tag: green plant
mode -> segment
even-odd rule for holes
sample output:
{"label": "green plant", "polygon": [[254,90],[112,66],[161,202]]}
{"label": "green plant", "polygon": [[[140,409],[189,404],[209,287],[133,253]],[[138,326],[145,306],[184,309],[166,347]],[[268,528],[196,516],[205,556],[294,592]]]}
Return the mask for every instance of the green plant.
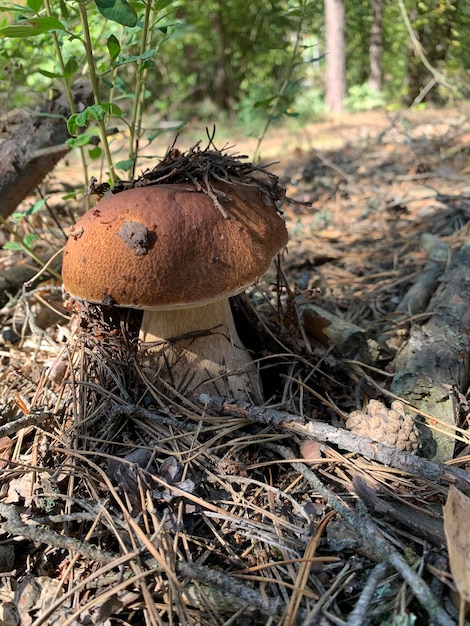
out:
{"label": "green plant", "polygon": [[[159,47],[170,35],[176,24],[168,22],[175,0],[148,0],[132,3],[125,0],[82,0],[52,3],[48,0],[27,0],[25,7],[9,3],[1,8],[7,14],[0,29],[0,39],[12,42],[3,53],[4,64],[20,49],[19,42],[27,41],[29,60],[28,73],[44,84],[53,85],[54,81],[60,81],[66,93],[71,113],[66,123],[70,134],[69,145],[81,151],[84,177],[88,181],[88,159],[104,158],[110,182],[114,184],[118,177],[116,169],[133,173],[144,131],[143,116],[149,103],[146,82],[149,68],[155,68],[155,60]],[[111,120],[127,127],[129,140],[127,157],[115,162],[108,133]],[[74,110],[73,83],[78,76],[89,79],[93,94],[93,103],[82,111]],[[31,40],[35,41],[34,49],[38,54],[31,54]],[[159,133],[154,132],[147,140],[153,140]],[[132,88],[129,84],[128,75],[132,76]],[[94,140],[99,136],[99,146]]]}
{"label": "green plant", "polygon": [[345,103],[346,108],[352,111],[363,111],[383,107],[385,104],[386,100],[383,92],[378,92],[370,88],[369,84],[365,83],[360,85],[354,85],[350,87]]}
{"label": "green plant", "polygon": [[285,62],[276,91],[263,98],[257,100],[254,104],[254,108],[263,110],[265,114],[265,122],[259,134],[254,156],[255,161],[259,154],[261,145],[272,123],[283,116],[297,116],[296,112],[291,106],[300,90],[301,78],[296,71],[304,62],[303,53],[310,48],[303,44],[303,32],[308,20],[312,18],[313,13],[316,3],[305,0],[289,4],[288,10],[284,16],[286,20],[290,20],[290,24],[293,29],[293,44],[287,52]]}
{"label": "green plant", "polygon": [[[11,240],[7,242],[3,245],[3,249],[8,250],[20,250],[26,252],[39,266],[44,267],[44,261],[38,256],[34,250],[34,245],[37,239],[37,235],[33,233],[20,234],[19,229],[15,226],[25,218],[35,214],[42,208],[45,202],[43,198],[37,202],[25,212],[16,212],[12,214],[9,221],[0,215],[0,225],[11,235]],[[49,268],[49,272],[54,276],[60,280],[60,276],[53,268]]]}

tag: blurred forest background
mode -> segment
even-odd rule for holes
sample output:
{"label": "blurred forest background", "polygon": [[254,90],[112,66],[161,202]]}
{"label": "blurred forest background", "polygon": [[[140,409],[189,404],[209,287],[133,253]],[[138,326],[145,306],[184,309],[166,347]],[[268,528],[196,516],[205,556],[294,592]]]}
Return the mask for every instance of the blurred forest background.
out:
{"label": "blurred forest background", "polygon": [[[94,94],[92,106],[85,116],[68,123],[71,135],[82,135],[73,145],[90,145],[88,152],[93,159],[104,155],[96,143],[96,125],[127,126],[131,138],[128,158],[120,162],[121,168],[131,170],[135,164],[136,142],[144,136],[151,141],[163,130],[198,121],[223,124],[261,138],[268,126],[287,116],[296,117],[300,125],[319,118],[325,111],[366,110],[381,107],[398,108],[454,105],[469,97],[470,48],[465,43],[470,37],[470,4],[465,0],[261,0],[184,0],[67,2],[59,0],[30,0],[20,3],[4,3],[0,8],[0,110],[3,114],[18,107],[42,108],[40,103],[68,91],[77,79],[92,79]],[[70,114],[80,113],[69,92]]]}

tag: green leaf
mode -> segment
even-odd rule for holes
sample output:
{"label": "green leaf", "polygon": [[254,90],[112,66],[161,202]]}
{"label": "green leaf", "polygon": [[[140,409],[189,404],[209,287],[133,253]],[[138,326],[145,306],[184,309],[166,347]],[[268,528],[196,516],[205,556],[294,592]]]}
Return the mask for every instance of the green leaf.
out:
{"label": "green leaf", "polygon": [[274,95],[267,98],[260,100],[256,101],[254,104],[254,108],[265,108],[269,106],[273,101],[276,97],[276,95]]}
{"label": "green leaf", "polygon": [[61,197],[62,200],[75,199],[77,198],[77,192],[73,191],[75,192],[70,192]]}
{"label": "green leaf", "polygon": [[133,27],[137,24],[137,15],[135,11],[126,0],[95,0],[98,10],[105,18],[118,23],[124,26]]}
{"label": "green leaf", "polygon": [[69,138],[64,142],[72,148],[81,147],[89,144],[92,139],[96,136],[96,132],[89,131],[87,132],[80,133],[75,137]]}
{"label": "green leaf", "polygon": [[41,69],[37,69],[38,73],[46,77],[51,78],[63,78],[63,75],[59,73],[55,72],[51,72],[46,70]]}
{"label": "green leaf", "polygon": [[3,13],[9,13],[13,14],[18,13],[22,15],[22,16],[26,13],[32,13],[31,9],[28,7],[21,5],[0,5],[0,12]]}
{"label": "green leaf", "polygon": [[111,117],[115,117],[122,118],[123,114],[122,111],[119,106],[114,103],[104,102],[103,101],[102,106],[103,110]]}
{"label": "green leaf", "polygon": [[175,0],[156,0],[154,3],[153,10],[155,14],[162,10],[166,8],[175,2]]}
{"label": "green leaf", "polygon": [[107,46],[109,54],[111,58],[111,63],[115,63],[114,62],[117,58],[118,57],[121,50],[121,47],[119,42],[115,35],[110,35],[110,36],[107,41]]}
{"label": "green leaf", "polygon": [[96,160],[100,158],[102,154],[102,150],[99,146],[95,146],[88,151],[89,156],[92,160]]}
{"label": "green leaf", "polygon": [[60,10],[60,14],[62,15],[63,19],[67,20],[68,19],[70,14],[68,9],[67,2],[66,0],[59,0]]}
{"label": "green leaf", "polygon": [[42,6],[43,2],[43,0],[28,0],[27,3],[28,7],[34,11],[34,12],[38,13]]}
{"label": "green leaf", "polygon": [[78,114],[72,114],[67,120],[67,127],[69,134],[73,136],[76,134],[77,128],[77,118]]}
{"label": "green leaf", "polygon": [[3,247],[5,249],[14,250],[19,251],[17,250],[22,250],[25,248],[31,248],[34,243],[37,239],[37,235],[33,233],[28,233],[30,234],[25,235],[21,242],[17,241],[6,242]]}
{"label": "green leaf", "polygon": [[31,247],[38,238],[37,234],[32,233],[28,233],[30,234],[26,234],[23,238],[23,244],[27,247]]}
{"label": "green leaf", "polygon": [[146,59],[139,68],[138,73],[142,72],[147,69],[151,68],[155,68],[156,64],[154,60],[150,59]]}
{"label": "green leaf", "polygon": [[19,24],[10,25],[0,29],[0,37],[10,37],[21,38],[33,36],[56,30],[66,31],[65,26],[56,17],[32,17]]}
{"label": "green leaf", "polygon": [[135,163],[135,158],[130,159],[118,161],[115,165],[116,168],[126,171],[128,171],[132,169]]}
{"label": "green leaf", "polygon": [[78,70],[79,69],[79,65],[75,57],[71,57],[65,64],[64,73],[65,78],[69,78],[73,76]]}
{"label": "green leaf", "polygon": [[105,112],[102,106],[96,104],[85,108],[82,112],[78,114],[77,121],[78,126],[86,126],[88,122],[94,120],[99,121],[105,118]]}
{"label": "green leaf", "polygon": [[3,245],[3,249],[16,251],[25,249],[24,248],[24,247],[21,243],[13,241],[9,242],[7,242]]}
{"label": "green leaf", "polygon": [[34,203],[34,205],[25,211],[16,211],[12,213],[11,217],[12,221],[16,223],[22,219],[29,216],[33,215],[41,209],[44,205],[46,201],[43,197]]}
{"label": "green leaf", "polygon": [[112,89],[114,86],[113,82],[111,81],[107,78],[103,76],[101,78],[101,83],[102,81],[103,85],[110,89]]}

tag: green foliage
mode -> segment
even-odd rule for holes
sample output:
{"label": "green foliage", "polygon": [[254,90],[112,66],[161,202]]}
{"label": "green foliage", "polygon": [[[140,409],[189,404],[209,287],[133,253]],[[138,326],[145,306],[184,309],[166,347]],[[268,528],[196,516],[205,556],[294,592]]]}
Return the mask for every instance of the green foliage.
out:
{"label": "green foliage", "polygon": [[[255,3],[248,3],[244,0],[180,0],[175,11],[178,21],[178,27],[159,55],[159,62],[151,92],[158,97],[158,106],[177,116],[184,116],[195,111],[204,116],[208,97],[221,110],[234,112],[242,102],[250,102],[252,106],[269,98],[275,97],[283,82],[291,62],[297,28],[304,12],[303,5],[310,6],[309,24],[304,18],[304,28],[309,29],[314,18],[313,9],[322,5],[317,2],[287,2],[283,0],[259,0]],[[295,70],[296,78],[302,77],[302,69],[299,65]]]}
{"label": "green foliage", "polygon": [[[68,143],[73,147],[82,149],[90,144],[89,158],[97,158],[102,155],[106,158],[111,183],[116,179],[112,157],[107,138],[107,129],[110,119],[117,119],[128,126],[130,136],[127,162],[136,162],[137,147],[144,132],[142,119],[151,97],[147,84],[150,69],[155,67],[155,57],[161,43],[169,37],[172,31],[168,19],[176,0],[142,1],[104,0],[51,3],[47,0],[28,0],[26,7],[9,3],[0,8],[7,16],[0,25],[0,39],[5,45],[0,48],[0,65],[4,71],[0,76],[0,86],[5,87],[2,107],[29,104],[29,99],[24,97],[24,91],[46,91],[60,82],[68,97],[72,113],[67,123],[71,138]],[[71,89],[73,80],[83,74],[87,75],[93,89],[94,104],[79,112],[75,112]],[[11,67],[13,58],[16,75],[4,69]],[[101,148],[95,146],[97,135],[100,139]]]}
{"label": "green foliage", "polygon": [[359,111],[370,110],[384,106],[386,101],[383,92],[379,92],[372,90],[368,84],[366,83],[359,85],[353,85],[349,90],[345,103],[346,108],[352,111]]}
{"label": "green foliage", "polygon": [[[419,0],[411,15],[411,24],[428,62],[444,79],[430,95],[429,99],[440,104],[453,100],[460,90],[462,97],[468,95],[468,79],[461,73],[462,82],[458,79],[459,73],[454,71],[456,67],[466,73],[470,68],[470,56],[466,42],[470,33],[470,10],[467,0]],[[409,57],[407,71],[409,79],[409,88],[408,101],[414,99],[430,79],[430,73],[423,70],[420,57]],[[454,80],[451,85],[446,79],[451,76]]]}
{"label": "green foliage", "polygon": [[[322,0],[199,0],[26,0],[23,5],[7,1],[0,9],[0,110],[36,104],[37,94],[49,95],[52,89],[70,90],[75,79],[86,75],[93,85],[94,103],[83,111],[73,111],[68,122],[71,147],[87,151],[83,160],[105,158],[111,181],[116,178],[106,132],[110,123],[129,133],[128,153],[120,155],[119,168],[121,172],[133,172],[143,137],[152,142],[175,119],[174,128],[196,117],[211,125],[223,113],[229,121],[235,114],[248,131],[262,137],[268,126],[287,116],[311,117],[322,110],[322,70],[320,66],[324,43]],[[391,99],[398,101],[410,93],[412,78],[418,86],[429,77],[419,58],[412,54],[407,31],[397,2],[383,2],[383,61],[384,91],[377,95],[367,88],[369,65],[369,35],[372,19],[371,0],[358,0],[353,3],[346,3],[348,82],[351,86],[346,104],[352,110],[374,108]],[[467,0],[404,0],[407,14],[429,60],[448,80],[458,84],[460,97],[468,97],[470,90],[466,73],[470,65],[470,49],[464,44],[470,34],[470,10]],[[445,87],[438,87],[430,93],[443,99],[448,97]],[[145,128],[144,119],[156,120],[151,127]]]}
{"label": "green foliage", "polygon": [[[27,233],[21,238],[14,229],[9,228],[10,234],[13,234],[14,239],[5,243],[2,248],[9,250],[20,250],[30,252],[32,249],[38,237],[35,233]],[[31,216],[40,211],[45,203],[45,199],[40,197],[30,208],[25,211],[19,212],[14,212],[10,217],[10,222],[16,225],[26,218]]]}
{"label": "green foliage", "polygon": [[67,126],[70,134],[75,137],[79,128],[90,126],[89,123],[96,121],[98,122],[103,120],[108,116],[109,118],[113,117],[122,118],[122,111],[118,105],[110,102],[102,102],[100,105],[96,104],[86,107],[82,112],[78,113],[72,114],[67,121]]}
{"label": "green foliage", "polygon": [[[461,98],[468,97],[469,89],[467,73],[470,68],[470,50],[466,43],[470,34],[470,5],[467,0],[404,0],[404,6],[414,32],[430,65],[452,84],[453,89],[440,84],[430,91],[427,98],[441,103],[455,97],[459,94]],[[384,95],[387,101],[393,100],[400,103],[413,101],[420,91],[431,79],[431,74],[414,50],[399,7],[399,2],[382,1],[383,24],[383,58],[382,67],[384,79]],[[361,85],[367,81],[369,68],[369,35],[372,19],[371,0],[358,0],[353,3],[346,3],[347,48],[347,66],[348,84],[353,85]]]}
{"label": "green foliage", "polygon": [[134,27],[137,23],[137,14],[134,8],[125,0],[95,0],[99,12],[107,19],[115,22],[123,26]]}
{"label": "green foliage", "polygon": [[[320,0],[260,0],[254,4],[242,0],[163,0],[151,1],[105,0],[62,2],[53,3],[48,0],[29,0],[24,7],[9,3],[3,7],[7,17],[0,26],[0,66],[8,67],[15,58],[15,71],[0,79],[6,107],[31,103],[25,93],[46,92],[60,81],[70,97],[73,80],[86,72],[93,87],[94,103],[83,111],[73,111],[67,123],[71,137],[68,142],[74,148],[89,148],[88,157],[95,158],[105,156],[111,181],[116,178],[105,131],[111,119],[127,126],[130,134],[128,156],[120,161],[120,169],[132,172],[137,158],[138,145],[144,135],[151,141],[163,132],[157,127],[144,129],[144,114],[153,110],[162,119],[174,117],[185,120],[206,110],[208,123],[212,123],[219,110],[248,114],[269,124],[283,116],[296,115],[294,103],[301,89],[308,46],[303,45],[303,38],[319,15]],[[215,109],[207,110],[204,105],[210,100],[215,104]],[[96,137],[100,137],[100,149],[96,145]]]}

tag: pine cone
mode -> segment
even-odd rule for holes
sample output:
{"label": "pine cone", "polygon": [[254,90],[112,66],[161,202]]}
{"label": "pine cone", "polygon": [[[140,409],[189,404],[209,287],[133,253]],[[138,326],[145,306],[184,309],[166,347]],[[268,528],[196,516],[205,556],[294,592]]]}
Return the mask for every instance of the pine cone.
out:
{"label": "pine cone", "polygon": [[394,447],[399,451],[416,452],[419,446],[419,431],[410,415],[406,413],[404,404],[399,401],[394,401],[389,409],[378,400],[369,400],[366,412],[353,410],[346,422],[346,428],[357,434],[388,445]]}

